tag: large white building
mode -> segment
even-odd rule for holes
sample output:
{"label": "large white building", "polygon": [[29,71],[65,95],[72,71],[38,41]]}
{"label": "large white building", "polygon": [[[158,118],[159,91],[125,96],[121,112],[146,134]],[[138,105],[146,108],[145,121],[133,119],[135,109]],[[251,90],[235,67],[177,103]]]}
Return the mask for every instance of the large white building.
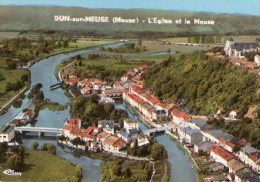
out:
{"label": "large white building", "polygon": [[253,52],[260,51],[260,47],[259,43],[237,43],[231,38],[228,38],[224,47],[225,54],[230,57],[232,57],[243,58],[245,53],[248,52]]}
{"label": "large white building", "polygon": [[15,135],[15,133],[14,126],[8,125],[9,126],[5,126],[1,128],[0,129],[0,143],[7,142],[9,142],[14,139]]}

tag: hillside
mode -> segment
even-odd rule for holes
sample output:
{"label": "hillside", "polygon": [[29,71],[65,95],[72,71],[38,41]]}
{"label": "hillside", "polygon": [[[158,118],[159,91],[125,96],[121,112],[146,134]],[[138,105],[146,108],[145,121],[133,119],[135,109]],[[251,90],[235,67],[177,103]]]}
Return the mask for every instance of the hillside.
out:
{"label": "hillside", "polygon": [[203,53],[195,52],[193,53],[179,56],[178,58],[166,61],[164,63],[154,66],[146,72],[144,76],[146,84],[162,99],[167,99],[177,103],[181,103],[186,107],[192,109],[192,113],[197,114],[208,114],[215,113],[218,109],[222,108],[228,111],[235,109],[245,109],[250,105],[259,101],[260,95],[260,90],[258,87],[257,75],[250,74],[244,69],[233,66],[227,61],[221,60],[221,61],[207,56]]}
{"label": "hillside", "polygon": [[[260,17],[254,16],[247,16],[232,14],[220,14],[206,13],[184,12],[177,11],[155,10],[133,9],[128,10],[96,9],[91,9],[75,7],[67,7],[45,6],[41,7],[33,6],[0,6],[0,31],[12,31],[16,30],[20,31],[25,30],[42,30],[46,31],[50,30],[65,31],[72,33],[85,33],[91,35],[108,35],[113,36],[115,31],[117,36],[148,36],[145,33],[149,32],[157,36],[176,35],[199,34],[197,33],[204,34],[260,34]],[[54,22],[54,15],[62,15],[74,17],[97,16],[106,16],[110,18],[116,17],[129,18],[134,18],[138,17],[139,21],[148,19],[148,17],[155,17],[176,20],[182,18],[184,21],[184,18],[190,19],[199,18],[202,20],[214,20],[216,25],[190,25],[164,24],[164,25],[144,23],[134,24],[110,23],[98,23],[76,22]]]}

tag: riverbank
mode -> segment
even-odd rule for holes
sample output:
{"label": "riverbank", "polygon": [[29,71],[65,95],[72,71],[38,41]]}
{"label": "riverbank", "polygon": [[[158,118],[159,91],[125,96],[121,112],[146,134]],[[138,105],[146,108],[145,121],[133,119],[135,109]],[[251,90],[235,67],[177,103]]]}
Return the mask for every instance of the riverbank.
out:
{"label": "riverbank", "polygon": [[27,181],[33,181],[37,180],[37,182],[56,181],[57,181],[80,180],[77,176],[77,172],[76,165],[72,164],[65,160],[57,156],[51,154],[46,151],[35,150],[27,149],[25,155],[24,167],[22,171],[21,170],[22,174],[21,176],[8,176],[3,174],[4,169],[0,169],[0,180],[3,181],[10,181],[14,182]]}
{"label": "riverbank", "polygon": [[184,147],[182,143],[178,140],[176,136],[175,136],[169,132],[167,132],[167,134],[170,139],[171,140],[175,142],[178,146],[184,153],[186,156],[191,162],[194,167],[195,165],[196,172],[197,182],[202,182],[203,180],[202,175],[201,175],[199,170],[200,170],[197,164],[193,158]]}

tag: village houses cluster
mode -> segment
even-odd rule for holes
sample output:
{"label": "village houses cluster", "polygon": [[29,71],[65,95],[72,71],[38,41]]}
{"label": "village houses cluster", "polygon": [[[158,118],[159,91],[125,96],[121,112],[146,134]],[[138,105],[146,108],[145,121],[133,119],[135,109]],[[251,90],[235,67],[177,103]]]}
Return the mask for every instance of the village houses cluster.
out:
{"label": "village houses cluster", "polygon": [[127,153],[120,150],[125,148],[128,143],[133,147],[136,140],[139,146],[141,146],[149,144],[149,141],[147,137],[143,135],[143,133],[139,130],[138,126],[138,122],[129,118],[125,118],[123,128],[116,133],[114,129],[117,124],[112,120],[100,120],[97,127],[90,126],[84,130],[81,126],[81,119],[77,118],[72,118],[67,121],[64,126],[64,131],[63,136],[67,139],[62,143],[73,146],[73,141],[77,138],[81,140],[81,148],[85,150],[86,149],[92,151],[104,151],[110,153],[121,154],[125,154]]}

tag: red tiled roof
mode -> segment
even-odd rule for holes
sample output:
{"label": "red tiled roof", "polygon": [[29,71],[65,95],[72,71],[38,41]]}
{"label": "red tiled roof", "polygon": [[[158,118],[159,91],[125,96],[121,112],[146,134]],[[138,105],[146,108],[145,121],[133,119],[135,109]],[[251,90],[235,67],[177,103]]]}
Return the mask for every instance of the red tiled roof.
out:
{"label": "red tiled roof", "polygon": [[153,113],[155,109],[156,108],[152,108],[148,110],[150,113]]}
{"label": "red tiled roof", "polygon": [[125,141],[124,141],[120,139],[118,139],[113,145],[113,147],[119,147],[125,144]]}
{"label": "red tiled roof", "polygon": [[69,131],[73,129],[75,126],[71,124],[68,124],[64,126],[64,130],[69,130]]}
{"label": "red tiled roof", "polygon": [[115,81],[113,85],[116,86],[123,86],[123,83],[120,81],[116,81],[116,83]]}
{"label": "red tiled roof", "polygon": [[70,118],[72,119],[68,119],[68,123],[74,125],[79,124],[77,123],[81,122],[81,119],[79,118]]}
{"label": "red tiled roof", "polygon": [[83,132],[84,133],[82,129],[77,128],[73,128],[71,131],[71,134],[78,136],[83,136]]}
{"label": "red tiled roof", "polygon": [[231,142],[227,142],[226,145],[232,148],[234,148],[236,145]]}
{"label": "red tiled roof", "polygon": [[139,94],[140,93],[144,92],[143,91],[141,88],[135,85],[133,87],[132,85],[132,90]]}
{"label": "red tiled roof", "polygon": [[179,110],[174,108],[174,109],[171,110],[171,112],[174,116],[175,115],[179,112]]}
{"label": "red tiled roof", "polygon": [[64,80],[65,83],[70,83],[74,84],[78,82],[78,79],[67,79],[69,80]]}
{"label": "red tiled roof", "polygon": [[225,143],[225,138],[223,137],[219,137],[218,139],[220,143]]}
{"label": "red tiled roof", "polygon": [[84,81],[80,81],[79,83],[86,86],[89,85],[89,82],[85,80]]}
{"label": "red tiled roof", "polygon": [[144,64],[146,65],[142,65],[138,68],[142,71],[148,68],[148,65]]}
{"label": "red tiled roof", "polygon": [[257,155],[255,154],[250,154],[248,157],[253,161],[257,161],[258,159]]}
{"label": "red tiled roof", "polygon": [[139,97],[133,94],[129,94],[129,95],[134,101],[138,102],[138,103],[142,101],[143,100]]}
{"label": "red tiled roof", "polygon": [[223,159],[227,161],[231,160],[232,159],[236,157],[231,153],[229,152],[217,145],[214,145],[214,146],[210,148],[210,151],[215,153],[215,154],[219,156]]}
{"label": "red tiled roof", "polygon": [[242,139],[238,141],[238,144],[242,146],[246,144],[248,142],[244,139]]}
{"label": "red tiled roof", "polygon": [[158,103],[160,101],[158,99],[149,95],[145,95],[144,97],[149,101],[154,104]]}
{"label": "red tiled roof", "polygon": [[188,120],[189,119],[189,115],[187,113],[183,112],[179,112],[174,116],[181,118],[185,119],[183,120]]}

